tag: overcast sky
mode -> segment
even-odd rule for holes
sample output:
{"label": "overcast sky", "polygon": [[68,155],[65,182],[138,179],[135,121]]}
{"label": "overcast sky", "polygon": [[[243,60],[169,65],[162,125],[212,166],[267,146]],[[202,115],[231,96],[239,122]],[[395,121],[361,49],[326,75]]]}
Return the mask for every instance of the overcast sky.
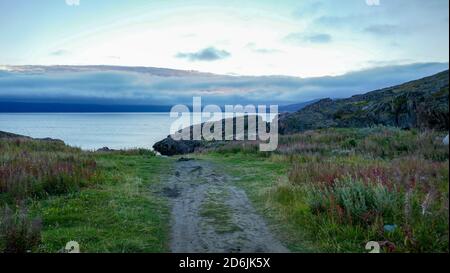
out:
{"label": "overcast sky", "polygon": [[157,1],[147,0],[120,1],[116,0],[0,0],[0,65],[38,64],[42,65],[61,64],[73,65],[98,64],[163,67],[235,75],[285,75],[303,77],[337,75],[374,67],[416,63],[442,62],[449,63],[449,27],[448,0],[380,0],[378,5],[368,5],[376,0],[291,0],[254,0],[190,1],[164,0]]}
{"label": "overcast sky", "polygon": [[287,105],[322,98],[341,98],[399,84],[434,74],[449,68],[447,63],[428,63],[397,66],[388,66],[347,73],[340,76],[328,76],[308,78],[304,78],[281,76],[231,76],[188,73],[155,72],[153,68],[145,72],[129,68],[118,67],[98,68],[41,68],[30,71],[4,71],[0,70],[0,101],[46,102],[69,103],[123,104],[172,105],[180,103],[191,104],[193,96],[201,96],[204,102],[222,105],[227,104],[274,104]]}
{"label": "overcast sky", "polygon": [[[326,97],[340,98],[398,84],[423,77],[448,69],[449,55],[449,0],[188,0],[0,0],[0,100],[56,102],[165,104],[190,103],[193,96],[201,96],[210,103],[267,103],[290,104]],[[49,67],[42,69],[7,66],[28,64],[37,65],[101,65],[158,67],[214,73],[218,75],[149,69],[145,71],[117,67],[73,68]]]}

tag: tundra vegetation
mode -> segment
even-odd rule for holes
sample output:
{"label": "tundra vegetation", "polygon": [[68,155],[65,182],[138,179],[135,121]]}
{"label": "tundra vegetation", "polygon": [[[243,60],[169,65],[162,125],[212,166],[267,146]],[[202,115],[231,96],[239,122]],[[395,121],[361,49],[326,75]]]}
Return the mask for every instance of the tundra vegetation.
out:
{"label": "tundra vegetation", "polygon": [[238,184],[247,190],[251,199],[288,242],[289,247],[294,251],[355,252],[364,252],[366,242],[378,241],[385,252],[448,252],[449,176],[448,146],[443,145],[442,140],[446,132],[403,130],[391,127],[374,127],[361,129],[333,128],[310,131],[281,137],[279,149],[271,153],[260,152],[256,143],[231,143],[218,147],[206,149],[200,152],[200,157],[219,162],[238,178]]}
{"label": "tundra vegetation", "polygon": [[34,252],[61,252],[69,241],[75,240],[80,244],[82,252],[160,252],[167,251],[169,210],[166,202],[155,192],[165,172],[170,172],[170,160],[156,157],[152,151],[140,149],[124,151],[95,152],[86,152],[79,149],[70,147],[59,141],[39,140],[14,136],[0,139],[0,251],[13,253]]}
{"label": "tundra vegetation", "polygon": [[[361,129],[335,128],[315,130],[281,137],[279,148],[274,152],[260,152],[256,142],[231,142],[198,150],[191,157],[213,161],[237,178],[234,183],[245,190],[259,212],[264,215],[276,233],[292,251],[364,252],[367,241],[379,241],[384,252],[448,252],[449,157],[448,147],[442,144],[445,132],[410,130],[403,130],[391,127],[374,127]],[[86,152],[57,142],[19,138],[1,138],[0,145],[1,250],[7,252],[57,252],[62,250],[68,241],[75,240],[79,242],[84,252],[168,252],[169,230],[169,202],[160,192],[166,176],[170,175],[174,159],[155,156],[153,152],[145,150]],[[227,215],[212,202],[201,212],[218,226]]]}

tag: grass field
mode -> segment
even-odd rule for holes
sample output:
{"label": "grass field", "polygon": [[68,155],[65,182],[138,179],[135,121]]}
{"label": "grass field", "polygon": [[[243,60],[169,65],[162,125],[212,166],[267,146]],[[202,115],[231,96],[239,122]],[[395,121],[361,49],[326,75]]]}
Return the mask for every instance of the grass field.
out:
{"label": "grass field", "polygon": [[[34,186],[32,191],[27,191],[25,186],[19,190],[10,191],[5,187],[0,195],[3,207],[7,206],[9,213],[3,208],[2,238],[0,245],[4,251],[13,252],[33,251],[38,252],[55,252],[62,251],[69,240],[79,242],[81,252],[168,252],[169,210],[168,201],[159,195],[158,190],[165,174],[170,173],[172,160],[154,156],[153,152],[142,150],[105,153],[88,153],[59,144],[25,140],[19,143],[11,140],[2,140],[2,169],[19,169],[14,167],[21,162],[32,162],[37,168],[46,162],[40,174],[33,168],[21,169],[21,180],[17,180],[19,176],[11,171],[11,179],[16,179],[15,183],[36,185],[43,184],[48,186],[42,187]],[[87,162],[92,166],[89,175],[75,177],[65,173],[68,170],[73,170]],[[35,242],[31,242],[33,228],[40,238]],[[65,169],[57,168],[61,165],[68,165]],[[48,174],[50,168],[56,169],[52,173]],[[0,181],[8,181],[4,170],[5,177]],[[57,181],[51,185],[46,181]],[[52,186],[62,190],[55,191]],[[53,160],[45,159],[52,156]]]}
{"label": "grass field", "polygon": [[169,208],[166,200],[156,192],[164,175],[170,168],[170,160],[154,157],[107,154],[95,156],[99,166],[104,173],[104,181],[81,191],[62,196],[54,197],[33,203],[32,213],[41,216],[44,224],[42,233],[43,241],[39,247],[39,251],[48,252],[58,251],[67,242],[73,240],[79,243],[83,252],[168,252],[168,230]]}

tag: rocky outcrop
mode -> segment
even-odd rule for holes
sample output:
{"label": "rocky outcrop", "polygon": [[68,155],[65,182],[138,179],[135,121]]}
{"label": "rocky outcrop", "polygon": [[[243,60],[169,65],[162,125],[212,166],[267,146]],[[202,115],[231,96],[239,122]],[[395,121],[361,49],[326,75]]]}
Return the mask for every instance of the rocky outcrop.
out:
{"label": "rocky outcrop", "polygon": [[333,100],[328,98],[309,105],[295,113],[281,115],[279,122],[280,134],[286,134],[295,133],[307,130],[334,127],[367,127],[377,125],[393,126],[405,129],[415,128],[424,129],[449,130],[449,108],[448,104],[449,94],[449,73],[445,71],[430,77],[425,78],[397,86],[374,91],[361,95],[357,95],[350,98]]}
{"label": "rocky outcrop", "polygon": [[111,148],[104,146],[106,147],[103,147],[99,149],[97,149],[97,152],[103,152],[107,153],[110,152],[114,152],[118,150],[113,149],[109,149]]}
{"label": "rocky outcrop", "polygon": [[170,156],[181,154],[186,154],[194,152],[196,148],[201,146],[201,142],[200,141],[196,141],[182,140],[178,141],[174,140],[171,136],[169,136],[163,140],[158,142],[153,146],[154,150],[158,152],[163,155]]}
{"label": "rocky outcrop", "polygon": [[[168,137],[156,143],[153,147],[153,149],[163,155],[171,156],[175,155],[186,154],[194,152],[196,149],[201,148],[218,146],[222,145],[225,141],[219,140],[215,141],[195,140],[174,140],[172,136],[168,136]],[[248,116],[243,116],[239,117],[232,118],[222,120],[222,139],[228,139],[228,137],[231,139],[236,139],[236,135],[241,134],[245,136],[245,139],[248,139]],[[201,131],[205,125],[210,125],[210,129],[214,128],[214,123],[207,122],[189,127],[190,131],[190,139],[193,139],[193,130],[197,129]],[[233,122],[233,134],[232,136],[226,136],[225,128],[225,122],[228,120]],[[243,122],[243,129],[237,129],[236,125],[239,120]],[[263,124],[266,128],[268,130],[269,123],[265,122]],[[257,122],[256,128],[256,133],[260,129],[258,128],[259,124]],[[258,117],[256,117],[256,121],[258,121]]]}

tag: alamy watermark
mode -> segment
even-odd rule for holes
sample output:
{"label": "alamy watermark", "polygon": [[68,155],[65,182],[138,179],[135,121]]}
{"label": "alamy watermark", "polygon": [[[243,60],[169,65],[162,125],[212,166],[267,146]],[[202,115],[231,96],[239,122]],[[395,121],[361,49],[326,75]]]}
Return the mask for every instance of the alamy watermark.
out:
{"label": "alamy watermark", "polygon": [[270,105],[269,112],[266,105],[245,105],[225,105],[225,112],[223,112],[221,107],[217,105],[208,105],[202,107],[201,97],[193,97],[192,111],[187,105],[177,105],[171,108],[170,118],[176,118],[171,125],[171,137],[175,140],[192,140],[219,141],[228,140],[241,141],[248,140],[259,141],[259,147],[260,151],[275,151],[278,145],[278,105]]}

